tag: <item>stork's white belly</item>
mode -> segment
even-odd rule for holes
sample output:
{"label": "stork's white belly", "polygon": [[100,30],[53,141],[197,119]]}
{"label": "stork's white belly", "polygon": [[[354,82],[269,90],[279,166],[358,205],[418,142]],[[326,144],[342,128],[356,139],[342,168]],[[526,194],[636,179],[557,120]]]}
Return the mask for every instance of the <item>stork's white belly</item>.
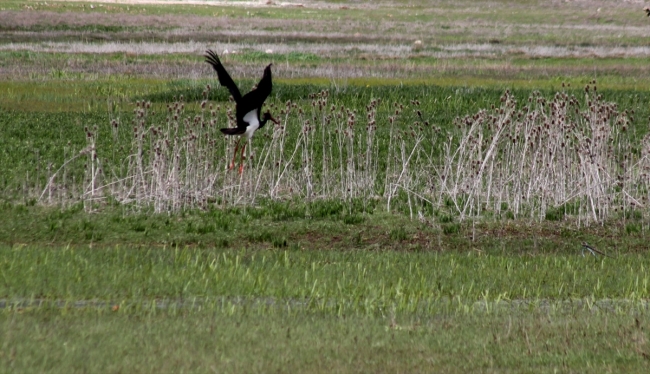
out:
{"label": "stork's white belly", "polygon": [[257,109],[254,109],[246,114],[243,118],[243,121],[247,123],[248,125],[245,132],[242,136],[245,136],[248,141],[253,137],[255,131],[258,129],[260,124],[258,118]]}

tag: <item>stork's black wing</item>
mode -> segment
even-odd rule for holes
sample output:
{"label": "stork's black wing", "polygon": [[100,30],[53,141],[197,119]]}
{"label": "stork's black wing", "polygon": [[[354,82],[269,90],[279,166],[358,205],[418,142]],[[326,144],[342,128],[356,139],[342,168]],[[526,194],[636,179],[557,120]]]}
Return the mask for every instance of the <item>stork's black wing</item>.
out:
{"label": "stork's black wing", "polygon": [[216,53],[211,50],[207,50],[205,55],[207,63],[211,64],[214,69],[217,73],[219,81],[221,85],[226,87],[230,92],[236,103],[239,103],[242,97],[240,92],[233,80],[223,66]]}
{"label": "stork's black wing", "polygon": [[248,113],[252,110],[261,108],[265,100],[270,94],[272,90],[272,79],[271,68],[272,64],[269,64],[265,69],[263,75],[256,88],[243,96],[242,100],[238,103],[237,112],[242,114],[242,116]]}

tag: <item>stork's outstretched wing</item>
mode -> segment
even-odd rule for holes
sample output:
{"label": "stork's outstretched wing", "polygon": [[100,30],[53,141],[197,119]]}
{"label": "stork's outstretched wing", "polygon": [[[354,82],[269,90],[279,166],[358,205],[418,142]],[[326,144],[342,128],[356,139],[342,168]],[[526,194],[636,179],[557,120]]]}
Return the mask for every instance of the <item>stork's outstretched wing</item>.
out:
{"label": "stork's outstretched wing", "polygon": [[269,64],[265,69],[263,75],[256,88],[246,94],[238,104],[238,111],[244,114],[248,113],[254,109],[258,109],[258,116],[261,109],[262,105],[266,99],[270,94],[272,90],[272,79],[271,68],[272,64]]}
{"label": "stork's outstretched wing", "polygon": [[240,92],[233,80],[223,66],[221,62],[216,53],[211,50],[207,50],[205,55],[207,63],[211,64],[214,69],[217,73],[220,84],[228,89],[236,103],[240,102],[242,97]]}

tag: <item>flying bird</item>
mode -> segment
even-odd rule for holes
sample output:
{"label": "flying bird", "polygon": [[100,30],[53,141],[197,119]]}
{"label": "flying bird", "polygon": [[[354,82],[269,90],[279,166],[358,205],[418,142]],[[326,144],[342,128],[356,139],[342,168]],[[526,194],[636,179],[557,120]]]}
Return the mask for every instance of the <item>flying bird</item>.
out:
{"label": "flying bird", "polygon": [[597,254],[608,257],[613,258],[613,257],[603,252],[598,250],[592,246],[585,242],[582,242],[582,256],[584,257],[585,253],[584,255],[585,250],[587,250],[595,257],[597,257]]}
{"label": "flying bird", "polygon": [[650,17],[650,7],[645,7],[642,9],[646,12],[646,16]]}
{"label": "flying bird", "polygon": [[215,52],[211,50],[207,50],[205,56],[206,60],[214,69],[217,73],[220,84],[228,89],[236,104],[236,116],[237,126],[233,128],[222,128],[220,131],[226,135],[235,135],[239,136],[229,168],[231,171],[234,167],[236,157],[242,138],[246,138],[245,142],[241,148],[239,174],[243,172],[243,157],[246,146],[257,130],[263,127],[270,120],[278,125],[279,123],[268,110],[262,114],[262,118],[260,118],[260,113],[265,100],[270,94],[272,90],[272,84],[271,63],[265,68],[262,78],[254,89],[242,96],[237,86],[224,67]]}

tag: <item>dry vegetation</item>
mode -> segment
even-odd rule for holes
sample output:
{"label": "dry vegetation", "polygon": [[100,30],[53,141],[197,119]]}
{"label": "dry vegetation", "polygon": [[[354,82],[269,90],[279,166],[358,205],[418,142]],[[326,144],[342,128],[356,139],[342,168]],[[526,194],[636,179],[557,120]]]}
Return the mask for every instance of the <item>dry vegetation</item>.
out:
{"label": "dry vegetation", "polygon": [[[161,212],[244,204],[249,205],[260,199],[362,201],[366,206],[380,200],[389,212],[397,206],[414,218],[429,219],[432,213],[445,212],[461,220],[496,215],[505,217],[560,220],[567,214],[585,222],[604,222],[613,217],[643,214],[650,199],[650,138],[635,139],[630,127],[635,111],[620,111],[616,104],[604,102],[594,83],[586,87],[582,98],[561,91],[549,99],[535,92],[521,105],[508,91],[501,98],[501,105],[457,119],[454,128],[446,130],[422,120],[419,101],[382,104],[381,99],[372,99],[362,113],[330,100],[328,90],[310,96],[311,102],[304,106],[290,101],[282,108],[270,108],[281,115],[282,124],[255,138],[263,144],[248,154],[247,171],[241,176],[226,172],[230,144],[224,140],[218,128],[235,126],[231,107],[214,106],[207,101],[209,89],[204,90],[200,113],[185,114],[185,103],[181,100],[168,105],[166,124],[150,118],[151,104],[143,101],[136,104],[133,127],[113,120],[111,149],[96,149],[97,128],[86,129],[87,147],[71,159],[86,157],[83,190],[75,193],[90,206],[108,198]],[[49,180],[39,198],[45,202],[62,202],[77,187],[62,178],[70,167],[67,161]],[[383,129],[383,134],[377,135],[377,127]],[[288,135],[287,128],[296,129]]]}
{"label": "dry vegetation", "polygon": [[[252,76],[244,60],[246,53],[264,53],[270,50],[277,65],[277,78],[307,77],[351,78],[363,76],[400,78],[462,75],[477,72],[481,76],[623,75],[648,76],[648,66],[639,60],[647,58],[650,52],[645,42],[650,35],[650,29],[638,2],[592,1],[517,2],[499,1],[487,3],[461,2],[374,2],[369,5],[356,2],[271,2],[238,3],[234,6],[221,2],[183,2],[184,7],[173,2],[162,1],[171,11],[162,11],[155,1],[136,2],[137,6],[129,6],[130,2],[110,2],[91,7],[86,2],[56,2],[26,4],[10,1],[6,10],[0,10],[3,32],[0,36],[0,52],[64,53],[47,59],[26,59],[15,65],[10,62],[0,67],[0,76],[24,78],[45,73],[52,67],[72,73],[129,74],[193,78],[204,74],[194,58],[207,48],[244,54],[232,62],[240,65],[239,76]],[[80,64],[77,56],[99,54],[131,56],[128,63],[114,59],[97,59]],[[287,54],[316,54],[318,60],[290,61]],[[560,58],[572,63],[544,63],[547,58]],[[606,64],[594,63],[594,59],[608,59]]]}

